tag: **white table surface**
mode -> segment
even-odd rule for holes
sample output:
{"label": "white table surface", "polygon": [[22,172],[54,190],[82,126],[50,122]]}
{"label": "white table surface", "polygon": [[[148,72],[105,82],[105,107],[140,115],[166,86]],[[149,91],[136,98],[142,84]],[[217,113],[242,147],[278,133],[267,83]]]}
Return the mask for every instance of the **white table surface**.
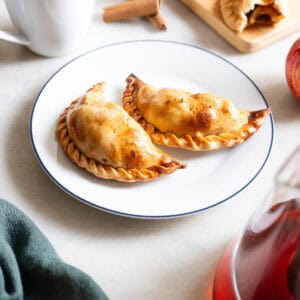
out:
{"label": "white table surface", "polygon": [[[93,19],[89,32],[82,46],[70,55],[57,58],[45,58],[34,55],[24,47],[0,41],[0,175],[0,197],[9,200],[29,215],[51,241],[58,252],[65,261],[88,273],[105,291],[111,299],[205,299],[210,280],[222,252],[229,241],[234,238],[271,187],[275,173],[285,158],[296,146],[300,141],[300,103],[296,102],[287,87],[284,71],[285,60],[288,50],[299,34],[293,34],[267,48],[251,54],[241,54],[234,49],[180,2],[175,0],[165,0],[162,11],[167,20],[168,28],[167,32],[158,32],[144,20],[136,20],[129,22],[104,24],[101,17],[102,7],[118,1],[96,1]],[[88,50],[110,43],[138,39],[157,39],[179,41],[206,48],[223,56],[238,66],[254,80],[265,96],[272,108],[275,121],[275,138],[270,158],[263,170],[253,183],[235,197],[223,204],[198,214],[182,218],[169,220],[140,220],[121,217],[102,212],[83,204],[67,195],[50,180],[40,167],[32,150],[29,137],[29,120],[35,97],[47,79],[62,65],[71,59]],[[0,28],[13,29],[5,8],[3,0],[0,0]]]}

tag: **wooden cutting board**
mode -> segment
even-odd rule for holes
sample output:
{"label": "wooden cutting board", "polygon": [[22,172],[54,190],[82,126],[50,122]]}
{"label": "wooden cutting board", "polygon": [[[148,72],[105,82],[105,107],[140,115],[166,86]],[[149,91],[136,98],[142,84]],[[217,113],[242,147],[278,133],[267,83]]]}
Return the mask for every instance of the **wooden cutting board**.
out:
{"label": "wooden cutting board", "polygon": [[288,3],[288,16],[275,26],[255,26],[251,28],[248,28],[241,33],[237,33],[233,31],[224,23],[219,6],[219,0],[180,0],[184,3],[196,13],[219,34],[236,48],[242,52],[252,52],[264,47],[300,29],[300,0],[286,0]]}

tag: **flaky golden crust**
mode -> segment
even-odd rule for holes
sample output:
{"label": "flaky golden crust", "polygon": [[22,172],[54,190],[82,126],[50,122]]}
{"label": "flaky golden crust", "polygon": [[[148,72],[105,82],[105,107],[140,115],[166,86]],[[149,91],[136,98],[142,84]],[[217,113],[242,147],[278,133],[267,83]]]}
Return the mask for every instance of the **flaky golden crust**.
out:
{"label": "flaky golden crust", "polygon": [[277,23],[286,16],[286,0],[220,0],[220,7],[223,18],[227,25],[232,29],[238,32],[242,32],[248,25],[258,24],[267,25],[273,25]]}
{"label": "flaky golden crust", "polygon": [[146,168],[131,168],[115,167],[103,164],[86,156],[76,145],[72,140],[68,132],[67,119],[67,114],[83,99],[77,99],[71,103],[69,107],[67,107],[61,115],[58,122],[56,132],[57,138],[62,146],[64,151],[67,155],[75,164],[91,173],[97,177],[104,179],[111,179],[128,182],[143,181],[151,180],[165,174],[169,174],[180,168],[184,168],[185,164],[182,162],[173,158],[165,153],[162,156],[160,163]]}
{"label": "flaky golden crust", "polygon": [[137,99],[138,87],[142,82],[135,75],[130,75],[127,79],[127,86],[123,95],[123,108],[142,126],[152,139],[152,141],[158,144],[171,147],[178,147],[196,151],[203,151],[214,150],[222,148],[235,146],[243,142],[253,135],[261,126],[265,118],[272,111],[269,108],[254,112],[249,112],[248,117],[248,122],[242,126],[238,130],[234,130],[231,132],[224,132],[216,134],[200,135],[196,131],[194,135],[187,133],[181,136],[179,136],[172,132],[163,132],[147,121],[137,107]]}

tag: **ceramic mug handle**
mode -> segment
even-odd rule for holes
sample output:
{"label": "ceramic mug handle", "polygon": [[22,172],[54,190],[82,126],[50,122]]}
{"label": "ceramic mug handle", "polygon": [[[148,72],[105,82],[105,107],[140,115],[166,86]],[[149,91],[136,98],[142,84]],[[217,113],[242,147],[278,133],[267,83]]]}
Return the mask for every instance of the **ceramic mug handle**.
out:
{"label": "ceramic mug handle", "polygon": [[28,39],[24,36],[20,34],[7,32],[7,31],[0,30],[0,40],[4,40],[10,42],[22,45],[29,45],[30,43]]}
{"label": "ceramic mug handle", "polygon": [[17,33],[13,33],[5,30],[0,30],[0,39],[3,40],[14,43],[22,45],[28,45],[30,44],[29,40],[24,34],[22,28],[25,28],[24,25],[26,23],[24,18],[25,12],[24,6],[23,4],[24,0],[14,1],[5,0],[6,7],[10,17],[18,31]]}

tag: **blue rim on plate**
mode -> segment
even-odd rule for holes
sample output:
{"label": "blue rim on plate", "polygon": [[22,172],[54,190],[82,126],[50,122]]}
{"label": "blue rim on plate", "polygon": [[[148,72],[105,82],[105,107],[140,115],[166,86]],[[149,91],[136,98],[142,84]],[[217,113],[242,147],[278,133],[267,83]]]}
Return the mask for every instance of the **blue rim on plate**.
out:
{"label": "blue rim on plate", "polygon": [[197,213],[209,209],[222,203],[234,197],[242,191],[249,185],[250,185],[263,169],[270,155],[273,143],[274,135],[274,123],[272,114],[269,115],[269,119],[271,123],[271,130],[272,128],[270,144],[265,158],[262,164],[256,173],[246,184],[233,194],[208,206],[203,208],[182,213],[167,215],[157,215],[159,216],[152,215],[132,214],[110,209],[93,203],[88,200],[78,196],[68,189],[55,179],[55,178],[46,167],[40,157],[33,139],[32,122],[36,106],[39,100],[41,94],[53,77],[72,62],[90,53],[105,48],[123,44],[146,42],[154,42],[176,44],[197,49],[208,53],[224,61],[235,68],[237,70],[251,82],[261,96],[265,103],[266,107],[270,106],[260,90],[253,80],[244,72],[234,64],[223,57],[206,49],[197,46],[175,41],[161,40],[154,40],[150,39],[148,40],[137,40],[118,42],[95,48],[80,55],[71,60],[58,69],[45,83],[35,99],[30,118],[30,138],[33,150],[41,167],[49,177],[58,187],[71,196],[88,205],[97,209],[117,215],[135,218],[146,219],[164,219],[181,217]]}

